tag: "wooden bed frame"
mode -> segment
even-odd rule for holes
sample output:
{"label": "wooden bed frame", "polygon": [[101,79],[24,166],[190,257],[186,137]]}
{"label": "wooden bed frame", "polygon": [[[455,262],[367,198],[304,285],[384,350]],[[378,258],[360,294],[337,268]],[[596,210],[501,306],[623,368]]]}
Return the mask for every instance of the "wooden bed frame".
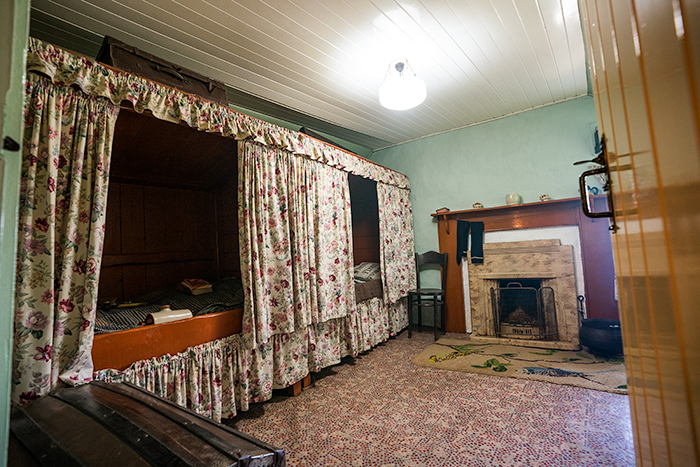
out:
{"label": "wooden bed frame", "polygon": [[221,312],[204,315],[173,322],[139,327],[127,330],[96,335],[93,343],[92,354],[94,370],[111,369],[124,370],[135,362],[168,354],[176,354],[194,346],[240,333],[242,326],[242,308],[238,308]]}
{"label": "wooden bed frame", "polygon": [[[168,354],[176,354],[184,351],[188,348],[240,333],[242,328],[242,318],[243,308],[239,308],[168,323],[144,326],[127,330],[96,335],[93,342],[92,355],[94,371],[106,369],[124,370],[135,362]],[[291,385],[287,388],[289,395],[296,396],[312,383],[309,375]]]}
{"label": "wooden bed frame", "polygon": [[[117,121],[113,146],[103,261],[100,277],[99,298],[111,298],[121,302],[179,282],[186,278],[200,278],[213,282],[221,278],[240,275],[237,194],[238,190],[236,141],[217,134],[198,131],[187,126],[159,120],[148,113],[140,114],[127,107],[123,108]],[[242,328],[242,307],[165,324],[144,326],[128,330],[96,335],[93,343],[92,356],[95,371],[106,369],[124,370],[137,361],[183,352],[188,348],[240,333]],[[366,261],[379,263],[379,224],[376,182],[350,174],[354,251],[356,264]],[[290,394],[295,395],[311,383],[309,376],[289,387]],[[198,156],[195,160],[191,156],[194,150]]]}

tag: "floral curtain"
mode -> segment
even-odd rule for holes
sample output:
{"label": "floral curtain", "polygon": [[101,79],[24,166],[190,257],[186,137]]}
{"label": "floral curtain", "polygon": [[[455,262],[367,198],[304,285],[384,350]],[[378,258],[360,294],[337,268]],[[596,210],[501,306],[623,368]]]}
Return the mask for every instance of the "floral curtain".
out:
{"label": "floral curtain", "polygon": [[246,293],[242,333],[251,337],[251,348],[268,342],[272,336],[302,331],[311,325],[346,316],[354,306],[351,217],[347,176],[344,172],[312,160],[252,142],[239,142],[239,223],[242,278]]}
{"label": "floral curtain", "polygon": [[415,252],[413,229],[413,218],[410,197],[410,190],[391,185],[378,183],[377,187],[379,210],[380,238],[380,260],[383,283],[384,299],[387,305],[393,305],[407,296],[408,290],[416,287]]}
{"label": "floral curtain", "polygon": [[159,396],[170,400],[182,406],[186,406],[198,413],[210,417],[216,421],[236,415],[235,387],[239,373],[240,363],[235,341],[238,336],[232,336],[190,348],[176,355],[168,355],[136,362],[123,372],[112,370],[101,370],[95,375],[96,379],[111,382],[129,382],[145,389]]}
{"label": "floral curtain", "polygon": [[98,283],[104,238],[104,226],[112,139],[119,108],[104,98],[87,96],[80,91],[52,84],[49,80],[30,73],[27,77],[25,100],[25,124],[19,217],[19,231],[12,385],[13,400],[28,400],[47,393],[60,382],[74,384],[91,380],[92,372],[91,350]]}

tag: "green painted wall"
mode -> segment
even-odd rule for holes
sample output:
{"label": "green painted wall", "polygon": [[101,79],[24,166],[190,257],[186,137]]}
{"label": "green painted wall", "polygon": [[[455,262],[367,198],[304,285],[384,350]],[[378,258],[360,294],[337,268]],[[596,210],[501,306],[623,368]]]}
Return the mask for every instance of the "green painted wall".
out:
{"label": "green painted wall", "polygon": [[[7,444],[9,432],[9,416],[13,318],[17,220],[21,152],[13,152],[0,149],[0,259],[0,339],[0,467],[7,464]],[[7,135],[21,144],[23,128],[23,115],[24,75],[27,39],[29,20],[29,0],[11,0],[2,2],[2,12],[0,16],[0,109],[2,113],[0,119],[1,141]]]}
{"label": "green painted wall", "polygon": [[540,195],[547,193],[554,199],[578,197],[578,176],[587,166],[572,166],[575,161],[593,159],[593,138],[591,126],[596,120],[593,97],[586,96],[529,111],[462,129],[414,141],[375,152],[370,159],[409,176],[411,185],[416,251],[438,250],[437,224],[429,214],[444,206],[454,211],[472,208],[472,203],[479,201],[486,207],[505,205],[505,193],[518,192],[525,202],[537,202]]}

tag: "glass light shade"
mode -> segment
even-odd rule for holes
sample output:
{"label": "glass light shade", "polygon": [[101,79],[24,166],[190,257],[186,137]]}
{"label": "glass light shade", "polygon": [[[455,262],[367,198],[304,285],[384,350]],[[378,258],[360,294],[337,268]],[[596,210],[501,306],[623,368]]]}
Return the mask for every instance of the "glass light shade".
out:
{"label": "glass light shade", "polygon": [[420,104],[426,99],[427,95],[426,85],[422,79],[412,74],[393,75],[390,73],[386,77],[382,85],[379,90],[379,100],[381,105],[386,108],[393,110],[406,110],[414,107]]}

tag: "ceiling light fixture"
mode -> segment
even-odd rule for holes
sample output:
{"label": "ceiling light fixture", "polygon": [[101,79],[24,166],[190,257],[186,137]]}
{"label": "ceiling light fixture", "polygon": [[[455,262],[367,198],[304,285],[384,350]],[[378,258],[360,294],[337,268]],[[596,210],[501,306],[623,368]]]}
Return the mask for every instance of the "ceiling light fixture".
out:
{"label": "ceiling light fixture", "polygon": [[384,107],[393,110],[406,110],[415,107],[423,102],[427,96],[426,86],[423,80],[415,75],[406,58],[402,58],[393,61],[389,66],[384,81],[379,90],[379,102]]}

